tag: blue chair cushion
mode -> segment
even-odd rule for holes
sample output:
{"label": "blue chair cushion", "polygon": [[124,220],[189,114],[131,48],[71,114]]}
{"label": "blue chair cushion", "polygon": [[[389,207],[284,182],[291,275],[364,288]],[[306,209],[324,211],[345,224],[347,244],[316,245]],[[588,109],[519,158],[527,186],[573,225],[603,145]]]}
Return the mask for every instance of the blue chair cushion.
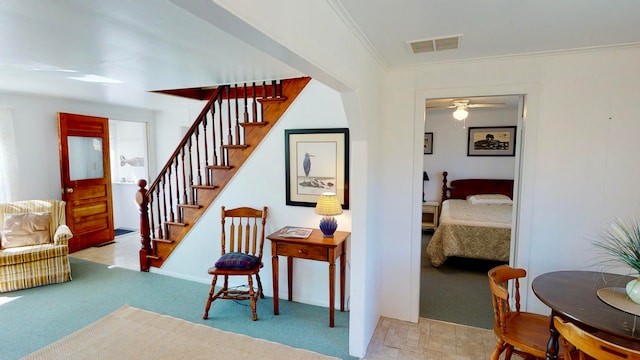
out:
{"label": "blue chair cushion", "polygon": [[231,252],[225,254],[219,258],[217,262],[215,263],[215,267],[219,269],[232,269],[243,270],[250,269],[259,265],[260,261],[258,257],[240,252]]}

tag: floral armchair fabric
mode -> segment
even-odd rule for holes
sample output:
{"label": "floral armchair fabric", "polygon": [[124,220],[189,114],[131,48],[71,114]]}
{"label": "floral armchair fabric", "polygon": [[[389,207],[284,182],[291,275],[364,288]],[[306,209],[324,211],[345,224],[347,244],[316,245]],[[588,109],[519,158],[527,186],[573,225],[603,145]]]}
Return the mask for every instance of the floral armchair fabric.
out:
{"label": "floral armchair fabric", "polygon": [[68,242],[73,236],[66,223],[65,207],[66,203],[60,200],[27,200],[0,204],[0,233],[1,237],[0,254],[0,293],[39,286],[70,281],[71,277]]}

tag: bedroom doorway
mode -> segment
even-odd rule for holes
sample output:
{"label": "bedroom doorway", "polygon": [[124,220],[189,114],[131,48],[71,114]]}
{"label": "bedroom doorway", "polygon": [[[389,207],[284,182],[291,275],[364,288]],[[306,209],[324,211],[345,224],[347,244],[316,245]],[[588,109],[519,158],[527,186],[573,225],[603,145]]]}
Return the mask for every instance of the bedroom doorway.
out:
{"label": "bedroom doorway", "polygon": [[[479,128],[488,128],[502,130],[515,126],[518,130],[522,129],[525,100],[525,95],[493,95],[458,98],[427,98],[424,104],[424,130],[426,143],[423,159],[423,187],[421,197],[428,204],[437,203],[442,211],[443,172],[448,171],[448,181],[459,179],[513,179],[516,187],[521,155],[521,131],[514,131],[515,146],[511,148],[514,154],[474,154],[472,137]],[[491,301],[486,274],[489,269],[506,262],[462,257],[449,257],[438,267],[432,266],[426,252],[426,248],[436,230],[422,230],[421,234],[419,316],[437,320],[490,329],[494,326]],[[516,214],[518,207],[514,205],[512,214]],[[515,238],[510,244],[514,248]],[[515,228],[515,220],[510,223]]]}

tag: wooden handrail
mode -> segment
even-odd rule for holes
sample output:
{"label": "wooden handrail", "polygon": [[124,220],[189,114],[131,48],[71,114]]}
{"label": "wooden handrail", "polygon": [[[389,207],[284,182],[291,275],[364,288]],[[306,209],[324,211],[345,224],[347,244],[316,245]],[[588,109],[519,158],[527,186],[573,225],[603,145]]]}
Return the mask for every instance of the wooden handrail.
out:
{"label": "wooden handrail", "polygon": [[[217,100],[221,97],[221,93],[224,88],[228,88],[228,84],[217,88],[213,93],[211,97],[196,119],[174,151],[167,162],[159,173],[159,174],[163,174],[167,172],[174,160],[179,154],[181,150],[186,144],[189,139],[190,139],[196,128],[198,128],[201,123],[206,116],[207,111],[213,102]],[[158,176],[155,180],[149,187],[149,192],[150,192],[157,187],[159,182],[160,182],[161,176]]]}

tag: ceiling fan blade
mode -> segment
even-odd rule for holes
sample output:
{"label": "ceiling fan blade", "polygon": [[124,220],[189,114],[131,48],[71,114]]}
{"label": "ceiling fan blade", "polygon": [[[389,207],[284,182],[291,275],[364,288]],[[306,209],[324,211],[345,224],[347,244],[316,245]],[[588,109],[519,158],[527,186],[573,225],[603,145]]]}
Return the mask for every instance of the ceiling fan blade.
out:
{"label": "ceiling fan blade", "polygon": [[506,104],[504,103],[486,103],[482,104],[469,104],[468,107],[471,108],[501,108],[506,106]]}
{"label": "ceiling fan blade", "polygon": [[451,108],[455,108],[455,106],[453,105],[435,105],[433,106],[428,106],[425,108],[430,109],[442,109]]}

